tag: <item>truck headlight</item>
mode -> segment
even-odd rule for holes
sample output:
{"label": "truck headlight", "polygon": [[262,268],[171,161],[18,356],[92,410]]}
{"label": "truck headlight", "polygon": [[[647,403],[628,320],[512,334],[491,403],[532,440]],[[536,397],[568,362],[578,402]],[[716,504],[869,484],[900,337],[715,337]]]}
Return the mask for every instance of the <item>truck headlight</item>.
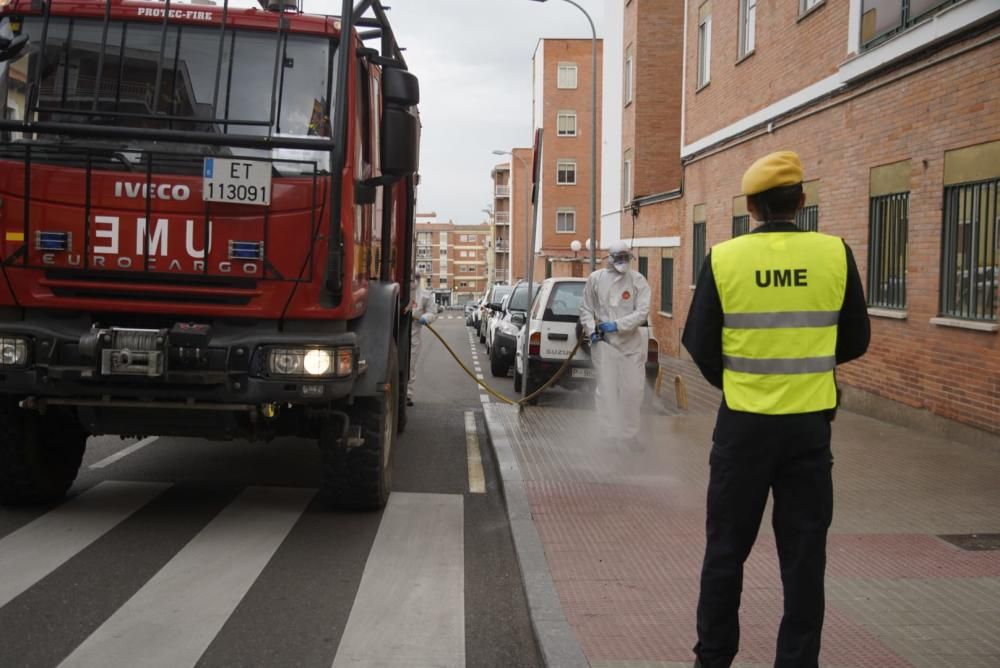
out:
{"label": "truck headlight", "polygon": [[15,368],[27,366],[29,346],[27,339],[16,337],[0,337],[0,367]]}
{"label": "truck headlight", "polygon": [[342,347],[340,348],[273,348],[268,350],[266,360],[268,374],[280,376],[300,376],[321,378],[326,377],[349,377],[353,370],[354,348]]}

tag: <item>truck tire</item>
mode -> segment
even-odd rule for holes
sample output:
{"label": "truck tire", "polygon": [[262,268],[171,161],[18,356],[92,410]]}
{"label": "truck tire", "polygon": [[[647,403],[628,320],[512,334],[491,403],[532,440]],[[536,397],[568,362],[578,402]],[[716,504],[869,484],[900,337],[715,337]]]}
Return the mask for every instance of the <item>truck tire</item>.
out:
{"label": "truck tire", "polygon": [[32,411],[21,410],[14,399],[4,398],[0,400],[0,502],[10,505],[22,505],[46,503],[62,498],[77,476],[86,444],[87,434],[71,413],[53,411],[43,417]]}
{"label": "truck tire", "polygon": [[320,494],[329,507],[340,510],[378,510],[385,507],[391,490],[392,472],[398,423],[399,377],[396,345],[391,345],[386,380],[381,386],[381,393],[373,397],[361,397],[356,400],[350,416],[352,424],[361,426],[362,445],[350,448],[340,441],[340,434],[338,429],[323,429],[320,438],[322,457],[322,480]]}
{"label": "truck tire", "polygon": [[496,344],[494,343],[489,350],[491,350],[490,357],[490,369],[493,377],[506,377],[510,366],[499,360],[499,356],[496,352]]}

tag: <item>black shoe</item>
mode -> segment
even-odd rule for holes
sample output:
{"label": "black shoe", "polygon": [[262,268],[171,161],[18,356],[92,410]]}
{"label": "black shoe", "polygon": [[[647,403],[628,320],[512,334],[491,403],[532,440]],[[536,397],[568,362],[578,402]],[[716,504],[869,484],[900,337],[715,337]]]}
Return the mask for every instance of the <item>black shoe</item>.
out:
{"label": "black shoe", "polygon": [[413,406],[414,404],[413,400],[411,398],[407,398],[406,402],[406,406]]}

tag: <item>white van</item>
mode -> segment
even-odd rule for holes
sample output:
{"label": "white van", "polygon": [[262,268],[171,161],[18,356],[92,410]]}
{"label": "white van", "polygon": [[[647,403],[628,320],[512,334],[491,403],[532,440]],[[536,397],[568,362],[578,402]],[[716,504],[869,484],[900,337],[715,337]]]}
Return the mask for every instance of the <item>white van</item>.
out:
{"label": "white van", "polygon": [[[524,382],[528,395],[538,389],[556,373],[575,346],[580,332],[579,318],[586,278],[561,277],[545,279],[532,303],[529,320],[518,336],[515,360],[514,390],[520,392]],[[556,384],[571,389],[593,385],[596,375],[590,355],[589,342],[585,342],[576,353],[569,367]],[[646,367],[647,381],[654,381],[658,370],[658,343],[650,333]],[[524,336],[528,336],[528,360],[526,373],[523,358]],[[652,395],[647,387],[647,400]]]}

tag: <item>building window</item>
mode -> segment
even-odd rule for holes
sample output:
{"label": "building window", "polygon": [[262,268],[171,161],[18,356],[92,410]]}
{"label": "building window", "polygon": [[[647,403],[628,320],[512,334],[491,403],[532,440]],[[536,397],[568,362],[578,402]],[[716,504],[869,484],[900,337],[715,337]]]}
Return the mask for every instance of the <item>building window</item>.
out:
{"label": "building window", "polygon": [[574,111],[562,111],[557,114],[557,136],[576,136],[577,131],[576,114]]}
{"label": "building window", "polygon": [[750,233],[750,217],[747,213],[743,215],[737,215],[732,218],[732,237],[734,238]]}
{"label": "building window", "polygon": [[818,231],[818,205],[803,206],[796,214],[795,221],[796,225],[802,230],[815,232]]}
{"label": "building window", "polygon": [[904,309],[906,305],[907,241],[908,228],[908,193],[904,192],[870,197],[867,292],[869,306],[893,309]]}
{"label": "building window", "polygon": [[637,260],[637,269],[644,277],[648,279],[648,258],[644,256],[639,256]]}
{"label": "building window", "polygon": [[557,160],[557,184],[570,185],[576,184],[576,162],[573,160]]}
{"label": "building window", "polygon": [[861,33],[861,42],[863,46],[871,46],[886,39],[923,19],[927,14],[941,6],[953,3],[957,0],[862,0]]}
{"label": "building window", "polygon": [[700,88],[708,84],[710,80],[711,31],[711,4],[707,2],[702,4],[699,10],[698,35],[697,87]]}
{"label": "building window", "polygon": [[623,78],[623,83],[624,105],[631,104],[633,97],[633,47],[630,45],[626,50],[625,56]]}
{"label": "building window", "polygon": [[576,231],[575,224],[575,211],[572,209],[561,209],[557,211],[556,231],[559,233],[572,233]]}
{"label": "building window", "polygon": [[417,241],[418,245],[432,245],[432,232],[418,232],[417,237]]}
{"label": "building window", "polygon": [[799,8],[799,13],[800,15],[804,14],[815,7],[821,4],[825,0],[799,0],[800,7]]}
{"label": "building window", "polygon": [[738,57],[741,59],[752,53],[755,47],[755,30],[756,8],[757,0],[740,0],[740,18],[738,52]]}
{"label": "building window", "polygon": [[632,193],[632,149],[627,149],[624,153],[623,161],[622,184],[622,188],[623,206],[627,206],[631,203],[633,198]]}
{"label": "building window", "polygon": [[448,279],[445,277],[441,277],[439,280],[439,285],[442,286],[447,286]]}
{"label": "building window", "polygon": [[694,214],[691,216],[694,220],[694,226],[691,237],[691,259],[692,277],[691,282],[697,284],[698,282],[698,275],[701,274],[701,267],[705,262],[707,226],[705,220],[705,204],[697,204],[694,208]]}
{"label": "building window", "polygon": [[997,322],[998,287],[1000,282],[998,274],[998,249],[1000,238],[1000,178],[945,186],[944,192],[940,310],[942,315],[969,320]]}
{"label": "building window", "polygon": [[577,68],[576,64],[570,63],[558,63],[557,87],[561,89],[573,89],[577,88]]}
{"label": "building window", "polygon": [[661,290],[660,311],[666,313],[673,313],[673,258],[661,258]]}

